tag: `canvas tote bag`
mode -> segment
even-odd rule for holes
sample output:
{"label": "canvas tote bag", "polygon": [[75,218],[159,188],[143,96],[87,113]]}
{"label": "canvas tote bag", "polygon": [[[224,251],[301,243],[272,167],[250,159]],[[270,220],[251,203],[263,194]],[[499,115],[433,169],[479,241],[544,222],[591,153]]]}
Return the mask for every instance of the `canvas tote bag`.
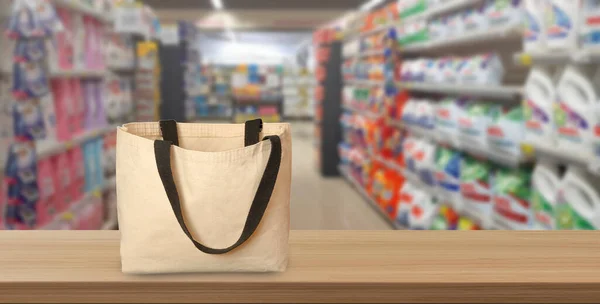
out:
{"label": "canvas tote bag", "polygon": [[117,188],[118,218],[121,235],[121,260],[123,273],[232,272],[261,272],[286,270],[288,255],[289,209],[291,174],[291,137],[289,124],[263,124],[260,119],[240,124],[189,124],[170,121],[125,124],[117,130]]}

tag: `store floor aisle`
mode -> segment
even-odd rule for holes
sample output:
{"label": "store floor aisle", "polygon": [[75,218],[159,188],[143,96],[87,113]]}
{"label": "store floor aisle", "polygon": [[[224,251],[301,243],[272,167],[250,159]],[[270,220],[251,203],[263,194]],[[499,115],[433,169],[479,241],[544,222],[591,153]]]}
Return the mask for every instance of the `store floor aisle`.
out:
{"label": "store floor aisle", "polygon": [[313,128],[311,123],[292,123],[293,139],[292,191],[291,198],[291,229],[318,230],[387,230],[391,228],[363,199],[343,178],[323,178],[317,173],[315,165],[313,143]]}

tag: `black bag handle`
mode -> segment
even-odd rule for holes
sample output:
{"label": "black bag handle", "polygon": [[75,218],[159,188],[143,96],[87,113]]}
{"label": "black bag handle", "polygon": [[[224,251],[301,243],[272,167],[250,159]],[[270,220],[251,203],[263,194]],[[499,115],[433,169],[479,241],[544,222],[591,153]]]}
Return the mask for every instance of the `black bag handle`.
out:
{"label": "black bag handle", "polygon": [[[263,128],[263,124],[262,119],[254,119],[256,120],[245,121],[245,134],[244,143],[245,147],[256,144],[260,141],[259,139],[260,133]],[[175,120],[161,120],[159,123],[162,136],[163,140],[172,142],[172,145],[179,146],[177,123]]]}
{"label": "black bag handle", "polygon": [[158,171],[174,213],[183,231],[198,249],[203,252],[209,254],[222,254],[230,252],[242,244],[249,239],[257,228],[266,210],[272,194],[277,178],[280,166],[282,150],[280,136],[268,136],[263,139],[271,141],[271,150],[267,164],[251,206],[242,232],[238,240],[232,245],[223,249],[216,249],[205,246],[195,240],[188,229],[183,217],[179,196],[172,172],[171,163],[171,153],[172,141],[156,140],[154,143],[155,157]]}

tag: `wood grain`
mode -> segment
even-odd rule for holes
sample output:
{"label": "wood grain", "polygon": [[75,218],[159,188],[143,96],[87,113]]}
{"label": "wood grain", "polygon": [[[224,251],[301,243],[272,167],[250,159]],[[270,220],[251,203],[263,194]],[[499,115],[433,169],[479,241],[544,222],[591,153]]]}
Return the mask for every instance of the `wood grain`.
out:
{"label": "wood grain", "polygon": [[435,302],[504,303],[565,303],[600,302],[600,235],[596,232],[529,232],[483,231],[456,232],[432,231],[293,231],[290,240],[290,264],[287,272],[274,274],[202,274],[135,276],[121,274],[120,267],[118,231],[2,231],[0,235],[0,302],[121,303],[200,303],[204,302],[333,303]]}

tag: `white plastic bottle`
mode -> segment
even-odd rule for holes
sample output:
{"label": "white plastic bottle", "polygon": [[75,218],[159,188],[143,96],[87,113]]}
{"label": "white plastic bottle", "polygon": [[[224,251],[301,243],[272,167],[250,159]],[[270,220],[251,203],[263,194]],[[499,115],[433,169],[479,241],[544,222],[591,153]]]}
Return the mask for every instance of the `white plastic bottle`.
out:
{"label": "white plastic bottle", "polygon": [[566,69],[561,78],[558,85],[558,96],[559,104],[557,105],[554,117],[554,122],[556,127],[559,147],[568,149],[579,153],[581,157],[585,157],[591,159],[593,155],[594,133],[594,128],[598,122],[598,118],[595,111],[600,99],[600,74],[596,68],[588,67],[578,67],[570,64]]}
{"label": "white plastic bottle", "polygon": [[532,177],[532,197],[531,201],[533,214],[533,229],[538,230],[552,230],[556,227],[554,215],[556,209],[558,189],[561,182],[557,166],[549,162],[543,161],[539,161],[534,170]]}
{"label": "white plastic bottle", "polygon": [[524,45],[524,50],[529,53],[541,53],[546,47],[546,26],[547,28],[545,17],[548,13],[549,5],[549,0],[525,0],[524,4],[525,10],[525,24],[523,41]]}
{"label": "white plastic bottle", "polygon": [[546,17],[547,27],[546,29],[547,45],[548,49],[565,50],[569,51],[578,49],[581,0],[551,0],[549,9]]}
{"label": "white plastic bottle", "polygon": [[568,230],[596,230],[600,229],[600,176],[591,175],[581,168],[575,167],[570,167],[561,183],[560,189],[557,198],[557,204],[555,214],[555,218],[557,229]]}
{"label": "white plastic bottle", "polygon": [[554,80],[549,69],[540,67],[534,67],[529,74],[525,86],[525,90],[523,106],[525,130],[525,142],[537,145],[547,145],[551,146],[555,144],[556,140],[553,119],[553,113],[556,101],[556,92]]}
{"label": "white plastic bottle", "polygon": [[588,50],[600,50],[600,22],[597,21],[600,20],[600,0],[583,0],[582,8],[581,25],[580,33],[581,45],[582,48]]}

